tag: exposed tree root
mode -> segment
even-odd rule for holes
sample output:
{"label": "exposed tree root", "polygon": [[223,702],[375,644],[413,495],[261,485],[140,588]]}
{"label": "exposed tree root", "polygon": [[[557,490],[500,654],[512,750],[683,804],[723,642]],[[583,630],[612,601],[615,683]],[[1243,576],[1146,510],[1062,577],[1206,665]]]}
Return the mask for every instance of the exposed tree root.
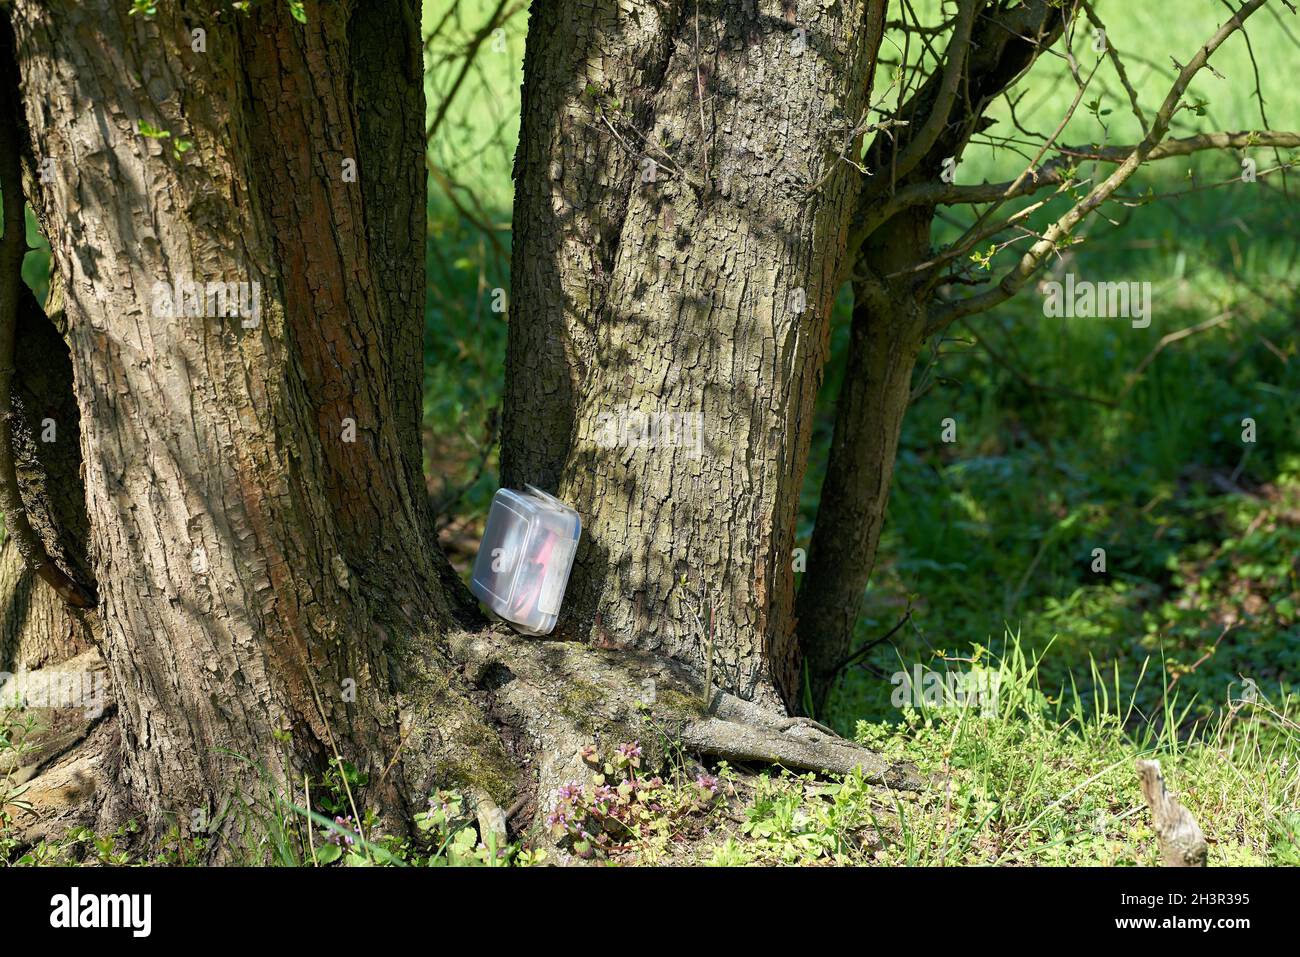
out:
{"label": "exposed tree root", "polygon": [[[606,753],[623,742],[638,741],[652,765],[678,747],[701,757],[838,774],[859,770],[869,783],[893,789],[917,789],[921,783],[912,768],[894,765],[809,719],[789,717],[719,690],[706,702],[696,675],[675,661],[646,652],[602,650],[588,645],[526,638],[498,627],[453,635],[445,652],[431,641],[404,663],[401,703],[404,731],[401,755],[385,757],[385,776],[400,765],[400,792],[410,796],[410,806],[390,816],[408,818],[424,795],[441,786],[462,791],[484,837],[492,833],[502,844],[510,833],[539,833],[554,791],[568,781],[585,781],[591,772],[582,754],[591,747]],[[23,798],[33,809],[18,816],[22,842],[59,838],[75,825],[110,829],[130,816],[129,795],[115,794],[118,740],[111,700],[100,710],[93,708],[41,708],[37,749],[28,765],[0,767],[0,773],[28,786]],[[14,678],[4,690],[7,702],[18,696],[35,705],[53,702],[62,684],[104,672],[97,650],[88,651],[68,661]]]}
{"label": "exposed tree root", "polygon": [[906,790],[918,789],[921,782],[913,769],[904,765],[891,765],[875,753],[841,737],[824,725],[805,717],[786,717],[732,695],[715,692],[709,716],[686,725],[681,732],[682,743],[698,753],[737,761],[778,764],[793,769],[840,774],[859,769],[868,783]]}
{"label": "exposed tree root", "polygon": [[491,715],[526,737],[537,760],[533,820],[538,821],[549,809],[550,795],[565,782],[585,780],[590,772],[581,753],[590,746],[607,751],[624,742],[637,740],[653,759],[674,744],[700,756],[750,763],[778,764],[792,769],[841,774],[859,769],[870,784],[899,789],[917,789],[921,782],[911,767],[891,765],[880,756],[838,736],[825,727],[807,719],[793,719],[727,693],[716,691],[706,703],[696,676],[675,661],[644,652],[603,650],[588,645],[523,638],[500,627],[456,636],[451,643],[451,655],[462,664],[467,680],[489,692]]}
{"label": "exposed tree root", "polygon": [[681,739],[686,748],[701,754],[717,756],[732,761],[776,764],[793,769],[844,774],[856,769],[862,771],[865,780],[876,784],[897,787],[915,787],[915,781],[905,770],[892,767],[877,755],[837,737],[831,737],[815,731],[807,736],[794,730],[784,731],[716,719],[705,719],[688,724],[682,731]]}

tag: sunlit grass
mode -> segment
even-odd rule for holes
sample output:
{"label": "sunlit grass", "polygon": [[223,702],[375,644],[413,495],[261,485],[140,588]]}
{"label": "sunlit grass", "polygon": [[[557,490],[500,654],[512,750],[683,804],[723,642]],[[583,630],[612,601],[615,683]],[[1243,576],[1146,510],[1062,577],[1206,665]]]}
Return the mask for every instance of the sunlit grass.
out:
{"label": "sunlit grass", "polygon": [[716,864],[781,863],[866,863],[878,865],[1156,865],[1157,846],[1134,768],[1137,758],[1158,758],[1169,784],[1207,833],[1211,865],[1294,864],[1298,858],[1296,807],[1300,801],[1300,710],[1295,699],[1232,701],[1214,725],[1190,739],[1174,733],[1188,704],[1178,695],[1168,696],[1157,713],[1142,715],[1131,687],[1164,680],[1155,661],[1138,664],[1127,682],[1093,667],[1089,694],[1044,686],[1040,663],[1015,636],[1008,636],[1004,654],[980,659],[999,678],[993,706],[920,703],[903,711],[901,723],[859,721],[857,739],[896,761],[912,762],[928,784],[920,792],[885,795],[855,777],[833,784],[787,773],[764,776],[736,834],[703,851],[701,860]]}

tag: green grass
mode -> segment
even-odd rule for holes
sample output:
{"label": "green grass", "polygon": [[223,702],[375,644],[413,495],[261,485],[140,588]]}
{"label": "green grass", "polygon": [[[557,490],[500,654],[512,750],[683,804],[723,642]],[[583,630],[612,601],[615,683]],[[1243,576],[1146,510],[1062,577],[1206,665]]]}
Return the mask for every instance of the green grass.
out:
{"label": "green grass", "polygon": [[[857,739],[897,761],[911,761],[931,786],[888,799],[855,777],[831,784],[787,773],[762,777],[739,834],[704,852],[703,859],[716,864],[779,863],[869,863],[881,865],[1155,865],[1158,851],[1133,765],[1138,757],[1159,759],[1170,787],[1203,827],[1210,845],[1209,863],[1214,866],[1300,863],[1300,764],[1300,709],[1296,700],[1238,702],[1200,739],[1189,743],[1176,732],[1183,703],[1173,694],[1159,712],[1140,716],[1135,697],[1116,676],[1093,671],[1094,695],[1051,691],[1043,684],[1042,662],[1027,655],[1018,640],[1010,635],[1002,657],[985,657],[981,666],[1000,678],[992,708],[947,703],[906,709],[901,723],[859,721]],[[1144,680],[1160,684],[1160,677],[1148,668]]]}

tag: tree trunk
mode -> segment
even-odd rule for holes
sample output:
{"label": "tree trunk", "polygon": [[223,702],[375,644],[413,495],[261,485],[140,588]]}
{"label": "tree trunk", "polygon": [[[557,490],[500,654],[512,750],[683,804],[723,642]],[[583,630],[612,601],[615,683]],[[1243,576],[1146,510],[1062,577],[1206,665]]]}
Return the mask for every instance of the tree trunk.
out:
{"label": "tree trunk", "polygon": [[[856,229],[872,222],[853,269],[857,278],[850,357],[838,405],[836,423],[806,572],[798,600],[800,640],[807,658],[812,708],[818,712],[850,648],[875,558],[916,356],[922,345],[926,313],[934,298],[934,284],[920,267],[929,257],[933,207],[919,206],[881,221],[875,219],[897,190],[938,178],[945,158],[960,157],[972,135],[993,123],[984,112],[1060,34],[1068,20],[1055,3],[1031,0],[999,11],[986,10],[974,17],[966,67],[951,105],[942,105],[946,70],[934,70],[901,111],[908,124],[877,135],[864,161],[873,174],[860,197]],[[899,171],[897,162],[924,142],[927,128],[936,133],[910,170]],[[936,110],[943,110],[937,130],[931,126]]]}
{"label": "tree trunk", "polygon": [[836,420],[805,573],[798,596],[799,633],[805,651],[812,710],[816,715],[824,708],[826,697],[851,650],[854,628],[862,613],[865,589],[872,571],[887,506],[901,428],[910,398],[913,368],[924,339],[925,299],[919,294],[908,268],[922,259],[929,246],[930,213],[925,211],[900,216],[868,240],[859,259],[848,361],[836,408]]}
{"label": "tree trunk", "polygon": [[[259,5],[246,15],[180,3],[162,4],[154,17],[129,17],[127,4],[18,1],[12,11],[33,157],[53,161],[54,176],[34,177],[34,204],[67,287],[66,334],[72,357],[104,650],[120,710],[123,780],[152,829],[211,816],[216,801],[261,790],[261,775],[290,790],[337,753],[379,778],[399,751],[401,679],[415,642],[446,632],[453,612],[426,543],[432,540],[419,471],[418,423],[423,299],[423,97],[416,12],[409,2],[322,4],[300,25],[283,4]],[[207,283],[246,283],[243,314]],[[403,803],[393,774],[383,806]]]}
{"label": "tree trunk", "polygon": [[[665,649],[669,656],[525,639],[483,625],[437,548],[420,473],[419,434],[424,227],[423,94],[414,0],[319,4],[299,24],[285,4],[259,4],[246,13],[171,2],[137,18],[115,0],[16,0],[10,13],[21,78],[29,197],[52,247],[52,269],[66,290],[64,311],[51,310],[71,358],[54,391],[75,396],[84,483],[46,476],[88,515],[85,578],[98,594],[90,619],[111,683],[116,712],[76,731],[93,745],[92,789],[70,755],[30,791],[54,803],[105,791],[152,834],[217,830],[216,858],[237,857],[248,819],[239,809],[271,794],[296,800],[329,761],[349,760],[370,778],[356,807],[378,811],[390,833],[400,833],[434,786],[460,787],[479,810],[482,827],[500,830],[506,805],[544,814],[550,790],[583,771],[582,750],[645,737],[647,703],[657,729],[702,753],[841,771],[860,767],[871,781],[903,783],[879,758],[810,724],[699,685],[683,611],[644,635],[622,596],[671,596],[682,569],[718,576],[715,657],[737,667],[717,682],[757,696],[793,671],[787,570],[794,503],[853,182],[836,158],[850,129],[829,116],[835,101],[855,120],[865,94],[840,77],[865,75],[880,34],[880,6],[814,14],[809,50],[786,55],[794,25],[728,13],[706,40],[711,70],[695,63],[682,20],[651,43],[663,62],[643,101],[657,110],[657,135],[691,137],[690,82],[740,90],[735,113],[711,123],[710,158],[683,148],[683,162],[706,168],[699,191],[684,182],[632,195],[612,271],[593,364],[573,380],[567,351],[554,372],[573,389],[573,448],[510,445],[514,473],[552,484],[581,503],[591,540],[577,602],[628,643]],[[603,402],[644,399],[705,416],[705,455],[665,463],[643,448],[619,458],[591,445],[592,423]],[[578,279],[561,245],[576,242],[556,221],[525,147],[521,233],[548,238],[523,289]],[[549,32],[530,38],[529,103],[572,95],[567,123],[586,110],[568,79],[540,67]],[[635,291],[638,250],[674,260],[655,289]],[[817,102],[763,115],[767,84],[803,90]],[[581,173],[575,147],[609,149],[580,124],[552,147]],[[598,166],[590,201],[565,213],[604,224]],[[524,389],[513,385],[515,435],[526,431]],[[599,599],[600,555],[611,561],[609,602]],[[639,341],[650,347],[643,365],[617,359]],[[561,309],[536,342],[568,332]],[[807,294],[804,312],[782,305],[795,287]],[[687,225],[657,236],[658,212]],[[514,341],[511,376],[530,374]],[[539,421],[557,422],[543,386]],[[706,371],[651,389],[694,364]],[[94,649],[68,666],[99,668]],[[562,16],[543,4],[538,24]],[[681,497],[673,515],[659,496]]]}
{"label": "tree trunk", "polygon": [[6,539],[0,547],[0,635],[0,672],[15,672],[40,668],[48,664],[66,660],[89,648],[92,640],[87,613],[72,611],[60,596],[29,569],[12,540]]}
{"label": "tree trunk", "polygon": [[881,35],[885,3],[869,0],[835,4],[735,1],[712,4],[644,4],[630,16],[614,3],[598,3],[594,12],[568,1],[535,5],[528,36],[521,138],[516,164],[515,244],[502,461],[504,484],[545,486],[578,508],[585,526],[559,632],[601,645],[653,650],[687,663],[726,692],[775,704],[796,694],[799,669],[793,614],[794,523],[848,224],[860,176],[840,155],[853,156]]}
{"label": "tree trunk", "polygon": [[[81,474],[78,413],[72,389],[72,363],[56,325],[62,321],[63,286],[55,275],[48,298],[48,317],[26,285],[18,289],[17,340],[12,398],[15,415],[11,423],[17,477],[28,520],[52,562],[89,595],[94,593],[94,581],[86,556],[88,528]],[[34,669],[73,657],[90,647],[92,614],[73,607],[29,569],[14,540],[6,537],[0,549],[0,672]]]}

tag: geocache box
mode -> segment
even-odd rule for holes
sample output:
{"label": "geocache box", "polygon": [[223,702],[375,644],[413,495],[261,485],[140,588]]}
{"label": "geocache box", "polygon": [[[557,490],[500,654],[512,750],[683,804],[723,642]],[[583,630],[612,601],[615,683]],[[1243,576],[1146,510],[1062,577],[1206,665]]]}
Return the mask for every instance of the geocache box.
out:
{"label": "geocache box", "polygon": [[497,615],[525,634],[545,635],[554,628],[564,596],[581,530],[581,521],[576,511],[555,497],[528,484],[523,492],[503,488],[495,492],[471,578],[471,591]]}

